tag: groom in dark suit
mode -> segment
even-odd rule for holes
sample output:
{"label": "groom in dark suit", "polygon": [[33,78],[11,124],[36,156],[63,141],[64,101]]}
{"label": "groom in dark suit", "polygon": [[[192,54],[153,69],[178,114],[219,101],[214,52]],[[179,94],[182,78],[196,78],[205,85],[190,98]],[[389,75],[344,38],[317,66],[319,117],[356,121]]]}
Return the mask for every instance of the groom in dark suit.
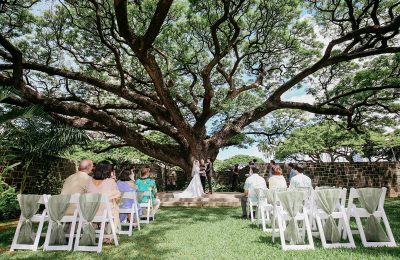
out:
{"label": "groom in dark suit", "polygon": [[206,169],[206,171],[205,169],[208,184],[209,188],[209,193],[212,194],[212,185],[211,180],[212,182],[213,166],[210,158],[207,158]]}

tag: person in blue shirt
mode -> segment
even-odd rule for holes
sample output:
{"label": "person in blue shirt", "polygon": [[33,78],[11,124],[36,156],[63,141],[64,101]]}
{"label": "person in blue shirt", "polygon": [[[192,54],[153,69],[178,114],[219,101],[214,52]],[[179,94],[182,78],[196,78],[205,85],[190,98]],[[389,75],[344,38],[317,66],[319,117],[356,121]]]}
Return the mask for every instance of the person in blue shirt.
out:
{"label": "person in blue shirt", "polygon": [[289,184],[291,179],[291,178],[295,176],[296,175],[295,166],[293,163],[289,163],[288,165],[289,169],[289,176],[288,180],[289,178]]}

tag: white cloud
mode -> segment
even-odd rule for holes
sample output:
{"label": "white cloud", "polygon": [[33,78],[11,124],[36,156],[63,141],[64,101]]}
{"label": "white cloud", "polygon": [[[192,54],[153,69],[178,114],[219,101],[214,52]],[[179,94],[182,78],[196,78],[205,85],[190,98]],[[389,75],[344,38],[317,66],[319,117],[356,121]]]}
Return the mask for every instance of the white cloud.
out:
{"label": "white cloud", "polygon": [[304,94],[306,95],[294,96],[293,96],[289,98],[286,100],[284,101],[300,102],[305,103],[314,104],[315,100],[314,96],[313,96],[309,94]]}

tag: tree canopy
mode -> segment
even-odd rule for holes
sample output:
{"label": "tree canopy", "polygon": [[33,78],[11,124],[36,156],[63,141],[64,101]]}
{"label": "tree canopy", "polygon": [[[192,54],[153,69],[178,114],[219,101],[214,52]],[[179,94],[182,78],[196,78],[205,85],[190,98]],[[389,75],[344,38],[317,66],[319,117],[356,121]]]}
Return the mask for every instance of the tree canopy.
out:
{"label": "tree canopy", "polygon": [[267,153],[273,153],[278,160],[310,161],[317,162],[328,161],[333,162],[342,159],[352,162],[356,156],[366,158],[370,161],[375,161],[383,159],[390,160],[394,159],[393,153],[400,147],[400,138],[399,131],[395,131],[386,134],[381,130],[377,129],[375,130],[369,129],[362,133],[358,133],[345,129],[337,124],[328,121],[309,124],[304,127],[295,129],[282,141],[275,145],[265,145],[260,147]]}
{"label": "tree canopy", "polygon": [[[37,103],[54,118],[63,123],[81,129],[104,132],[114,136],[118,146],[131,146],[150,156],[189,170],[193,158],[216,157],[221,148],[237,143],[232,141],[268,115],[283,109],[301,110],[323,115],[345,118],[349,128],[356,128],[367,113],[398,113],[399,80],[385,80],[399,74],[399,67],[392,60],[393,54],[399,52],[400,3],[396,1],[362,1],[232,0],[213,1],[209,0],[146,0],[138,1],[116,0],[60,1],[16,0],[1,2],[0,11],[0,87],[13,87],[15,95],[2,101],[5,105],[25,107]],[[285,100],[284,95],[296,88],[304,88],[316,98],[314,103]],[[377,64],[375,76],[366,81],[364,76],[354,77],[355,73],[369,64]],[[149,138],[153,132],[164,138]],[[381,69],[387,74],[380,78]]]}

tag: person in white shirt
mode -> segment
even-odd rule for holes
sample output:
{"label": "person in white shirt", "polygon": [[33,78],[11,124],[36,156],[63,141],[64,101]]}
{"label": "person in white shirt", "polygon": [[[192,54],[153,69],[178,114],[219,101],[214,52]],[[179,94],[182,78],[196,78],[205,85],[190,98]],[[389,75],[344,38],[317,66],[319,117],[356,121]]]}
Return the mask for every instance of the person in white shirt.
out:
{"label": "person in white shirt", "polygon": [[[287,184],[286,181],[284,177],[279,169],[273,169],[272,171],[273,175],[268,179],[268,183],[269,189],[276,189],[283,188],[287,188]],[[274,167],[276,166],[271,166]]]}
{"label": "person in white shirt", "polygon": [[291,178],[289,188],[312,188],[312,182],[310,178],[308,176],[304,175],[304,171],[302,166],[300,165],[296,165],[295,168],[296,174],[295,176]]}
{"label": "person in white shirt", "polygon": [[252,168],[253,174],[246,179],[244,186],[244,194],[241,199],[242,213],[242,217],[245,218],[248,216],[247,213],[247,202],[248,198],[253,202],[257,202],[257,198],[255,192],[256,189],[265,189],[267,188],[265,179],[258,174],[259,172],[259,168],[257,167]]}
{"label": "person in white shirt", "polygon": [[65,181],[62,189],[61,194],[68,194],[83,193],[85,192],[85,188],[87,183],[90,178],[89,174],[92,173],[93,167],[93,162],[90,160],[82,160],[79,165],[78,172],[75,173],[69,176]]}

